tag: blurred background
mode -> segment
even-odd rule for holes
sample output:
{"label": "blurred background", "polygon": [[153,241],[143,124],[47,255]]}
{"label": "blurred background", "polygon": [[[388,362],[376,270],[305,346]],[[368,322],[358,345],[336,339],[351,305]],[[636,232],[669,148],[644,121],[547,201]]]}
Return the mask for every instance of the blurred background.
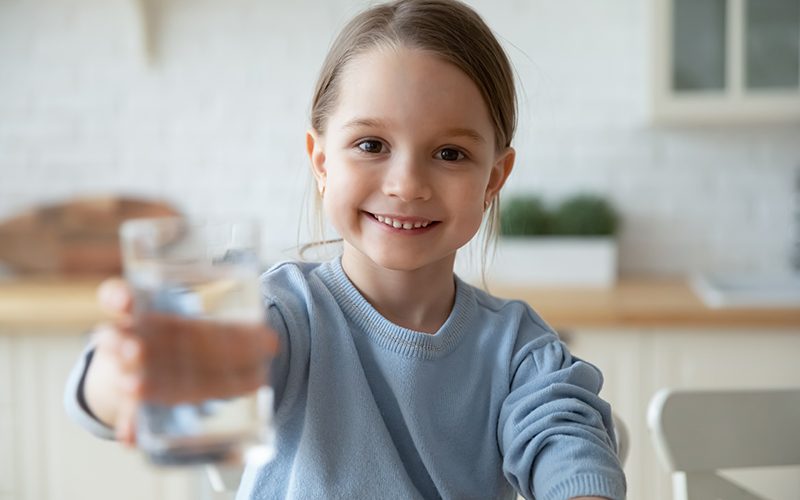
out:
{"label": "blurred background", "polygon": [[[562,296],[574,309],[552,306],[552,321],[582,354],[606,370],[606,394],[630,425],[633,442],[628,468],[632,499],[671,498],[669,477],[651,449],[644,416],[648,399],[659,386],[800,385],[798,305],[784,298],[775,311],[759,308],[722,312],[706,311],[697,297],[647,296],[650,285],[700,274],[792,275],[800,233],[800,55],[800,3],[796,0],[596,0],[469,0],[501,39],[517,71],[520,106],[516,165],[505,194],[536,193],[548,201],[587,191],[607,199],[618,211],[615,284],[604,291]],[[276,261],[300,241],[309,240],[305,215],[312,211],[304,140],[314,82],[330,42],[345,22],[371,2],[351,0],[0,0],[0,221],[50,205],[86,197],[131,197],[162,201],[192,215],[253,215],[263,218],[265,260]],[[37,288],[8,270],[0,301],[0,379],[14,382],[0,387],[0,495],[1,499],[78,498],[102,498],[198,498],[202,473],[189,480],[145,469],[139,457],[94,442],[61,416],[59,391],[94,319],[91,278],[46,287],[64,292],[42,306]],[[800,474],[775,487],[777,480],[754,484],[776,498],[799,498]],[[556,296],[546,290],[528,295],[534,307]],[[599,319],[586,321],[581,296]],[[691,301],[690,311],[680,322],[680,305]],[[617,290],[633,280],[640,288]]]}
{"label": "blurred background", "polygon": [[[269,253],[295,245],[309,170],[303,147],[310,101],[317,73],[329,45],[339,28],[366,4],[362,1],[268,1],[90,0],[40,1],[3,0],[0,5],[0,218],[42,203],[83,195],[124,193],[162,198],[193,214],[251,213],[265,218]],[[656,127],[652,114],[654,46],[650,2],[627,0],[588,2],[496,1],[471,1],[500,37],[519,76],[520,116],[517,138],[518,162],[507,192],[533,190],[551,197],[586,189],[607,195],[623,214],[619,262],[622,273],[672,274],[700,270],[785,269],[789,264],[795,230],[796,179],[800,165],[799,122],[771,124],[763,122],[698,126],[698,122]]]}

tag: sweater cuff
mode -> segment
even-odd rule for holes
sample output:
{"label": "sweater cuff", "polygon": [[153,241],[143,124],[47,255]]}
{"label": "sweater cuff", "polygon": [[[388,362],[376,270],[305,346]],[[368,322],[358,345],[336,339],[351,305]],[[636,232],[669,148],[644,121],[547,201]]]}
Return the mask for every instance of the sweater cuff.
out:
{"label": "sweater cuff", "polygon": [[68,378],[65,389],[64,396],[64,404],[66,412],[70,418],[86,430],[98,437],[106,439],[115,439],[115,431],[96,418],[87,405],[84,396],[84,381],[94,353],[94,347],[90,345],[86,349],[82,354],[80,359],[73,368]]}
{"label": "sweater cuff", "polygon": [[626,487],[624,479],[621,480],[603,475],[586,474],[572,477],[556,485],[548,491],[542,498],[542,500],[567,500],[575,497],[588,496],[595,496],[604,497],[613,500],[624,500],[626,495]]}

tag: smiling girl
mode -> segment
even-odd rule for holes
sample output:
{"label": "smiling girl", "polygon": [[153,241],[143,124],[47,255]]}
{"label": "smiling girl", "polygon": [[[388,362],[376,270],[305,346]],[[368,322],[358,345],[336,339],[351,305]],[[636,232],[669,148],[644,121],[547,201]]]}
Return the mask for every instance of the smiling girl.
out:
{"label": "smiling girl", "polygon": [[[342,256],[321,264],[284,262],[262,276],[270,329],[251,332],[255,336],[276,336],[281,347],[273,362],[270,382],[276,393],[277,458],[268,464],[250,464],[244,474],[237,498],[398,498],[489,499],[523,497],[552,500],[586,497],[623,499],[626,483],[617,455],[610,406],[598,397],[603,377],[595,367],[571,355],[550,327],[524,302],[498,299],[461,281],[453,272],[456,252],[473,238],[483,224],[497,224],[498,195],[514,165],[515,153],[511,146],[516,120],[514,80],[509,61],[491,31],[472,9],[454,0],[402,0],[370,8],[352,20],[338,37],[325,60],[314,97],[307,149],[324,212],[343,240]],[[73,412],[108,429],[116,427],[118,438],[133,443],[132,420],[137,400],[148,395],[146,340],[134,335],[132,327],[119,324],[104,330],[90,361],[77,367],[86,383],[68,388]],[[103,304],[119,313],[129,314],[130,299],[122,283],[105,284]],[[225,331],[216,339],[209,332],[207,342],[225,342]],[[250,356],[262,356],[274,349],[267,340],[263,351]],[[134,345],[124,357],[122,344]]]}

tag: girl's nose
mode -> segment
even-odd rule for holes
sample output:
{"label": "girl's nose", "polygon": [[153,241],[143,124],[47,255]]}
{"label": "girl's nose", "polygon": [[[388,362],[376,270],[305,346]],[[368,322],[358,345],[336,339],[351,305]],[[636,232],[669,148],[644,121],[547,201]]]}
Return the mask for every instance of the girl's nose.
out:
{"label": "girl's nose", "polygon": [[432,189],[427,175],[425,162],[409,157],[404,158],[397,158],[386,171],[383,182],[383,192],[389,196],[397,197],[403,201],[424,200],[430,199],[432,194]]}

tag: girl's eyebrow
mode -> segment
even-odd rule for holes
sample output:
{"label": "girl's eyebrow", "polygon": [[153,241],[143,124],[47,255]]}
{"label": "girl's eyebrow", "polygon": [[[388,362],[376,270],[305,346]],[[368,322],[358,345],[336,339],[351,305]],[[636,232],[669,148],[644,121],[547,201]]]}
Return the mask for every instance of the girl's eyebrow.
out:
{"label": "girl's eyebrow", "polygon": [[380,119],[366,118],[357,118],[347,122],[343,126],[344,129],[358,128],[360,127],[379,128],[384,129],[388,127],[388,123]]}
{"label": "girl's eyebrow", "polygon": [[451,137],[463,137],[472,141],[479,144],[484,144],[488,141],[479,133],[473,129],[469,128],[452,128],[444,131],[444,135]]}
{"label": "girl's eyebrow", "polygon": [[[480,133],[473,129],[464,127],[456,127],[444,130],[441,134],[448,137],[463,137],[475,143],[481,144],[485,144],[487,141]],[[383,129],[389,128],[388,123],[380,119],[366,118],[356,118],[344,124],[343,128],[348,129],[364,127]]]}

